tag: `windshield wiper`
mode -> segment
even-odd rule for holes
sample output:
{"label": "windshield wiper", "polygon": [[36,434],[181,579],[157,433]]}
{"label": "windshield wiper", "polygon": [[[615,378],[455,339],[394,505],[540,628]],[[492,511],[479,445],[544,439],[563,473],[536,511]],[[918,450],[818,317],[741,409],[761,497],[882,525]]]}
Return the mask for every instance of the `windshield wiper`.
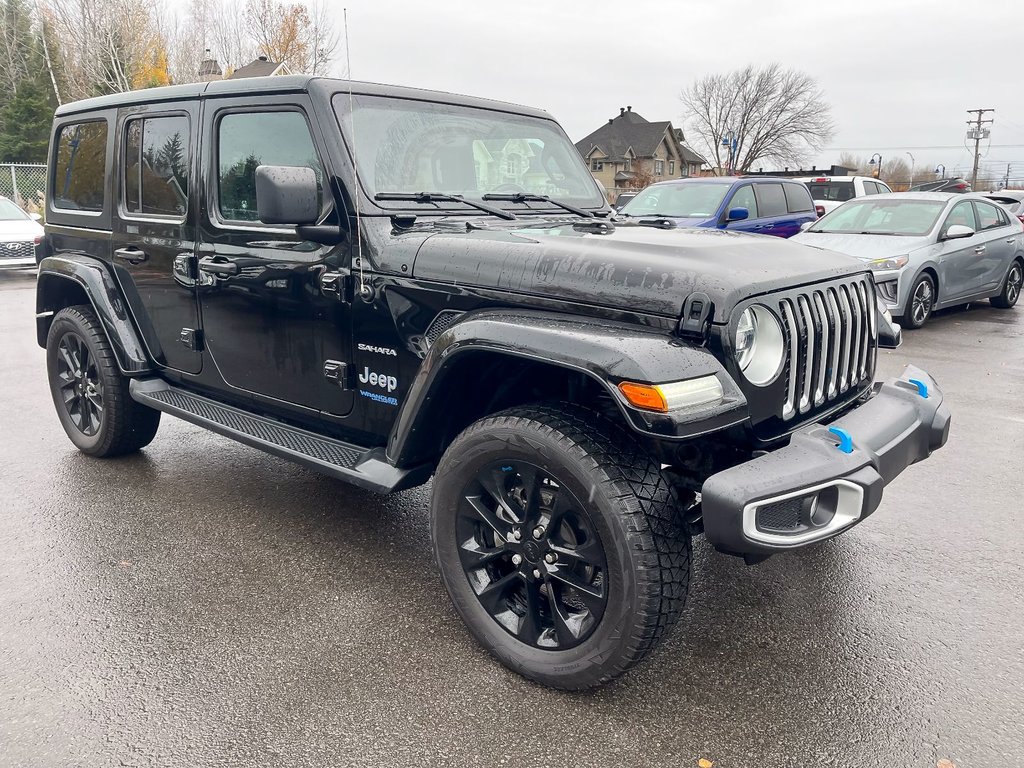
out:
{"label": "windshield wiper", "polygon": [[558,207],[582,217],[593,218],[594,214],[589,211],[544,195],[529,193],[489,193],[482,196],[482,200],[495,201],[507,201],[516,203],[535,202],[545,202]]}
{"label": "windshield wiper", "polygon": [[464,204],[507,220],[514,220],[518,217],[513,213],[500,208],[466,198],[461,195],[433,192],[419,192],[417,193],[378,193],[374,195],[374,199],[380,201],[406,201],[422,203],[455,202]]}

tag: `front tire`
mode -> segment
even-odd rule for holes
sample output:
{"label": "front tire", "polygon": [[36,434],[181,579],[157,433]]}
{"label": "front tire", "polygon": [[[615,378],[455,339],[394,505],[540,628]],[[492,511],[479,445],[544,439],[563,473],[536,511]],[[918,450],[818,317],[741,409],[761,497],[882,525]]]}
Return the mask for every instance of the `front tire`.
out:
{"label": "front tire", "polygon": [[930,318],[934,307],[936,296],[936,287],[934,279],[927,273],[922,273],[915,282],[911,290],[906,314],[903,319],[906,326],[911,329],[920,329]]}
{"label": "front tire", "polygon": [[102,326],[89,305],[78,305],[59,310],[54,317],[47,338],[47,367],[50,390],[59,419],[70,440],[84,453],[98,457],[111,457],[134,452],[151,442],[159,426],[160,412],[133,401],[128,392],[129,379],[122,375]]}
{"label": "front tire", "polygon": [[615,679],[650,653],[673,625],[685,602],[691,569],[691,543],[679,520],[677,495],[660,468],[622,427],[592,411],[568,406],[537,406],[512,409],[483,419],[470,426],[453,441],[441,461],[434,481],[431,531],[434,550],[449,596],[474,637],[506,666],[532,680],[560,689],[585,689]]}
{"label": "front tire", "polygon": [[1011,264],[1003,285],[1001,293],[997,296],[991,298],[990,303],[997,308],[1008,309],[1014,307],[1018,300],[1024,285],[1024,264],[1017,258]]}

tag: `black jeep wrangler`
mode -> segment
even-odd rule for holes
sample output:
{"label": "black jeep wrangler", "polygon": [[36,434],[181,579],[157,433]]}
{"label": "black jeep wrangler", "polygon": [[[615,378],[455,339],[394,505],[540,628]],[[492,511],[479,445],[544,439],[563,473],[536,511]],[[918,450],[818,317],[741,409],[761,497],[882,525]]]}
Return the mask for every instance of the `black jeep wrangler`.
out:
{"label": "black jeep wrangler", "polygon": [[950,417],[935,381],[916,367],[885,383],[873,383],[878,344],[897,345],[900,331],[878,306],[870,274],[851,259],[771,238],[713,230],[676,230],[659,221],[619,223],[561,127],[544,111],[443,93],[296,76],[176,86],[103,97],[62,106],[55,116],[49,158],[46,249],[38,280],[38,330],[57,414],[74,445],[91,456],[110,457],[138,450],[154,439],[162,411],[382,494],[432,481],[433,550],[454,605],[476,638],[510,668],[548,685],[575,690],[609,681],[650,653],[681,613],[690,577],[692,535],[703,533],[717,549],[752,561],[838,535],[877,509],[884,484],[946,442]]}

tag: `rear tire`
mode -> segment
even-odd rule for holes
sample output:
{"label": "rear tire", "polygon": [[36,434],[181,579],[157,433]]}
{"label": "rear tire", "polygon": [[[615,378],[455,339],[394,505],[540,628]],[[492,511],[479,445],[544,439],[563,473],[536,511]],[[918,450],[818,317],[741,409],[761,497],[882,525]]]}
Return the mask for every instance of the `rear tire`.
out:
{"label": "rear tire", "polygon": [[912,329],[920,329],[930,318],[934,307],[936,296],[936,283],[929,273],[925,272],[919,276],[912,287],[908,301],[907,311],[903,318],[905,327]]}
{"label": "rear tire", "polygon": [[56,312],[47,337],[47,367],[50,390],[59,419],[70,440],[84,453],[98,457],[111,457],[134,452],[151,442],[159,426],[160,412],[133,401],[128,393],[129,379],[122,375],[102,326],[89,305],[77,305]]}
{"label": "rear tire", "polygon": [[1020,259],[1016,259],[1011,263],[1000,294],[990,299],[990,303],[996,308],[1007,309],[1014,307],[1020,296],[1024,282],[1024,264]]}
{"label": "rear tire", "polygon": [[681,523],[676,493],[659,467],[623,428],[593,411],[566,405],[513,408],[475,422],[453,441],[440,462],[433,486],[431,533],[434,551],[447,589],[455,607],[476,639],[510,669],[545,685],[568,690],[584,689],[611,681],[647,656],[672,627],[685,603],[691,568],[691,542]]}

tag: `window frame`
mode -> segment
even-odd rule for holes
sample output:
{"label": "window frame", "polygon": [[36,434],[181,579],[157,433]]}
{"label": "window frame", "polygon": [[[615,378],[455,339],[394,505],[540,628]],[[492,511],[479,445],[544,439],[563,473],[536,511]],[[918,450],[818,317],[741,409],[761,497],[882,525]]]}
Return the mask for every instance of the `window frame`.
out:
{"label": "window frame", "polygon": [[205,185],[206,215],[211,226],[222,231],[254,231],[296,235],[295,228],[264,224],[258,220],[252,221],[229,219],[222,216],[220,208],[220,125],[225,116],[239,114],[259,114],[283,112],[295,112],[303,117],[315,152],[323,173],[323,204],[318,221],[324,221],[337,206],[329,181],[332,175],[312,120],[308,106],[297,102],[282,104],[236,103],[216,108],[208,122],[204,121],[204,125],[209,126],[209,136],[205,140],[208,172]]}
{"label": "window frame", "polygon": [[590,161],[590,169],[592,173],[602,172],[605,169],[603,168],[604,162],[602,159],[592,158]]}
{"label": "window frame", "polygon": [[664,175],[664,167],[665,161],[661,159],[655,159],[655,166],[654,170],[656,176],[660,176]]}
{"label": "window frame", "polygon": [[760,218],[759,213],[759,206],[755,189],[756,184],[752,183],[746,183],[738,186],[734,189],[723,212],[723,215],[727,221],[729,211],[736,207],[735,202],[736,197],[745,189],[749,189],[754,201],[754,208],[752,211],[749,206],[742,206],[748,209],[748,220]]}
{"label": "window frame", "polygon": [[[788,202],[786,198],[782,183],[778,182],[763,182],[753,184],[755,199],[757,202],[759,214],[758,218],[774,218],[788,215]],[[762,210],[763,204],[759,191],[767,191],[767,188],[773,186],[778,188],[783,202],[782,211],[775,213],[768,213]]]}
{"label": "window frame", "polygon": [[[188,216],[194,192],[191,188],[186,189],[186,211],[179,216],[156,214],[129,211],[126,203],[127,185],[127,178],[124,172],[127,168],[127,136],[129,123],[139,119],[143,123],[139,141],[145,137],[145,121],[167,117],[185,117],[189,124],[188,147],[187,151],[189,163],[188,174],[188,184],[190,188],[193,179],[194,151],[193,138],[195,134],[195,125],[191,115],[187,110],[176,109],[165,112],[150,113],[145,111],[129,113],[122,118],[119,131],[118,148],[115,164],[116,177],[120,188],[118,196],[117,211],[119,218],[125,220],[160,223],[184,223]],[[142,185],[140,176],[139,189],[140,205],[142,198]]]}
{"label": "window frame", "polygon": [[[78,216],[106,220],[105,227],[109,227],[109,172],[112,162],[111,133],[111,117],[108,112],[82,116],[71,115],[54,126],[47,181],[49,188],[46,195],[49,209],[60,216]],[[98,210],[60,207],[57,203],[58,198],[55,192],[56,187],[57,161],[60,149],[60,136],[67,127],[101,122],[106,130],[104,138],[104,178],[102,184],[102,203]]]}
{"label": "window frame", "polygon": [[[815,213],[814,202],[806,185],[798,182],[782,182],[783,191],[786,201],[788,214]],[[798,196],[802,193],[806,199],[806,203],[801,198],[801,204],[806,204],[810,207],[796,210],[792,208],[791,203],[789,189],[794,189],[793,194]]]}

